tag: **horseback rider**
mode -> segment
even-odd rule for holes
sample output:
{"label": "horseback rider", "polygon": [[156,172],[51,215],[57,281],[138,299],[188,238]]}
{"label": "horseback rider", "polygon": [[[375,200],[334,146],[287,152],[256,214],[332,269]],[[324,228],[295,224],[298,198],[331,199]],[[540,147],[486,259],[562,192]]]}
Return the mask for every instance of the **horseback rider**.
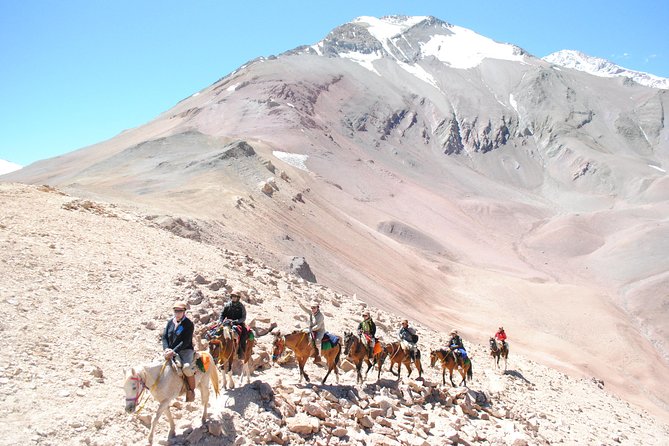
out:
{"label": "horseback rider", "polygon": [[220,315],[219,320],[219,324],[229,327],[239,332],[239,343],[237,352],[239,358],[242,358],[245,350],[246,340],[248,337],[248,331],[245,323],[246,315],[246,311],[245,307],[241,301],[241,295],[239,291],[233,291],[230,294],[230,300],[226,302]]}
{"label": "horseback rider", "polygon": [[507,348],[508,350],[508,345],[506,341],[507,337],[503,327],[501,325],[498,330],[495,334],[494,336],[495,340],[501,343],[503,348]]}
{"label": "horseback rider", "polygon": [[320,353],[321,342],[325,333],[324,316],[320,310],[319,302],[313,301],[308,309],[298,302],[299,306],[304,310],[309,313],[309,328],[302,330],[306,333],[309,333],[314,351],[313,357],[314,359],[314,363],[318,364],[321,362]]}
{"label": "horseback rider", "polygon": [[403,320],[398,335],[403,350],[409,353],[410,360],[414,361],[415,357],[415,353],[417,349],[416,342],[418,341],[418,337],[414,328],[409,327],[408,320]]}
{"label": "horseback rider", "polygon": [[464,359],[468,358],[467,357],[467,353],[465,349],[461,338],[459,335],[457,330],[453,329],[450,333],[449,347],[451,351],[454,351],[456,355],[460,356]]}
{"label": "horseback rider", "polygon": [[186,379],[187,387],[186,402],[190,402],[194,401],[195,380],[194,355],[195,354],[193,342],[194,323],[186,316],[187,304],[181,300],[173,304],[174,317],[170,318],[167,323],[162,336],[163,355],[166,360],[173,360],[179,364]]}
{"label": "horseback rider", "polygon": [[373,356],[373,347],[376,342],[375,334],[376,332],[376,326],[370,315],[369,311],[365,310],[362,314],[364,320],[360,322],[358,326],[358,334],[360,338],[364,341],[367,348],[368,355],[371,359]]}

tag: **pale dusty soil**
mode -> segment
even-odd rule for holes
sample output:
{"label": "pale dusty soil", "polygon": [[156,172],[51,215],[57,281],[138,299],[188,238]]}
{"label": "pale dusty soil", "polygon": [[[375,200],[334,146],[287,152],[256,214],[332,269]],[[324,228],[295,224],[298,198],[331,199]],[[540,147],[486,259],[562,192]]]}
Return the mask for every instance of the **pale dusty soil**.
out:
{"label": "pale dusty soil", "polygon": [[[158,358],[159,336],[175,299],[187,299],[198,289],[205,295],[204,301],[191,305],[200,331],[210,314],[216,315],[225,298],[226,288],[213,292],[206,283],[225,278],[228,286],[245,290],[248,315],[264,328],[272,321],[285,331],[305,324],[306,317],[296,304],[320,299],[329,331],[340,334],[355,327],[365,303],[322,286],[309,284],[263,265],[249,257],[179,237],[158,228],[140,212],[105,203],[87,203],[51,190],[0,182],[0,273],[3,277],[0,298],[6,312],[0,326],[5,345],[13,352],[0,367],[0,444],[87,444],[110,445],[144,443],[148,430],[138,417],[125,414],[122,387],[123,370]],[[370,377],[364,386],[356,386],[352,372],[342,374],[339,386],[330,378],[326,387],[298,385],[295,367],[263,367],[254,373],[252,384],[224,392],[212,405],[211,423],[223,426],[219,436],[200,426],[198,406],[176,402],[177,434],[174,444],[252,444],[267,440],[268,431],[279,432],[289,444],[441,444],[456,430],[462,442],[486,444],[666,444],[669,428],[641,409],[607,392],[606,384],[570,376],[519,355],[511,353],[507,374],[492,368],[485,347],[464,336],[476,366],[470,388],[488,395],[491,414],[477,408],[474,415],[464,415],[457,405],[431,399],[421,405],[405,398],[441,381],[437,370],[426,367],[425,382],[404,379],[398,384],[386,368],[379,383]],[[324,388],[339,398],[314,434],[302,436],[288,430],[286,404],[275,410],[262,401],[260,389],[262,382],[272,384],[278,401],[292,401],[299,413],[312,410],[305,401],[325,405]],[[364,410],[375,396],[389,398],[396,414],[363,429],[349,413],[353,393],[357,395],[356,406]],[[401,319],[377,303],[371,310],[384,340],[391,340]],[[417,324],[423,354],[444,344],[445,334]],[[272,335],[259,338],[258,353],[269,352]],[[167,421],[161,420],[155,440],[164,442],[167,435]],[[309,363],[308,368],[317,383],[325,371]],[[346,436],[334,436],[335,426],[344,426]],[[149,414],[157,407],[150,400],[145,410]],[[410,438],[400,433],[413,430]],[[205,283],[196,283],[199,274]]]}

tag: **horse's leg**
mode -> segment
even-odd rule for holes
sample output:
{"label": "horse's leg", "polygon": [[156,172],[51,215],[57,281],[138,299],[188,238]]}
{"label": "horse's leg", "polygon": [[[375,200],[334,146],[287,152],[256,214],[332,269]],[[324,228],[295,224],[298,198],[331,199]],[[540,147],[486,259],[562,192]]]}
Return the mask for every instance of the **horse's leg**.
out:
{"label": "horse's leg", "polygon": [[449,368],[449,378],[453,388],[455,385],[453,381],[453,368]]}
{"label": "horse's leg", "polygon": [[308,358],[309,357],[302,357],[298,359],[298,360],[300,375],[300,383],[302,382],[302,378],[303,376],[306,381],[306,382],[310,382],[310,379],[304,369],[305,364]]}
{"label": "horse's leg", "polygon": [[356,381],[358,383],[362,383],[363,382],[361,368],[362,370],[362,360],[360,360],[356,365],[357,378]]}
{"label": "horse's leg", "polygon": [[175,433],[175,429],[174,422],[171,415],[169,411],[169,403],[172,402],[168,399],[160,403],[160,404],[152,421],[150,430],[148,438],[148,444],[152,444],[153,440],[154,433],[159,419],[163,412],[167,409],[167,417],[170,424],[170,432],[169,437],[171,438]]}
{"label": "horse's leg", "polygon": [[445,385],[445,375],[446,365],[444,364],[442,364],[442,384]]}
{"label": "horse's leg", "polygon": [[419,378],[422,377],[423,369],[422,370],[422,365],[420,359],[416,358],[418,359],[415,359],[414,364],[415,364],[419,374]]}
{"label": "horse's leg", "polygon": [[210,393],[209,386],[210,380],[208,374],[204,374],[198,386],[200,390],[202,403],[204,407],[201,421],[203,425],[206,421],[208,413],[208,405]]}
{"label": "horse's leg", "polygon": [[[338,357],[340,353],[337,353],[334,358],[333,366],[334,370],[336,383],[339,384],[339,380],[338,361]],[[341,352],[341,348],[340,346],[340,350]]]}
{"label": "horse's leg", "polygon": [[232,368],[233,363],[236,352],[236,350],[233,350],[233,352],[228,361],[227,372],[228,377],[230,385],[230,389],[234,389],[235,388],[235,384],[233,379]]}

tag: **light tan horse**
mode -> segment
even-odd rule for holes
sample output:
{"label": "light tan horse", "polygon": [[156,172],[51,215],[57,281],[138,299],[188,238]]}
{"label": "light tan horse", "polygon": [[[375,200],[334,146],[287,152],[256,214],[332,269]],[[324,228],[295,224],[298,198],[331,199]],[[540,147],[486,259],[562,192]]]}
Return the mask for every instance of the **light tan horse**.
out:
{"label": "light tan horse", "polygon": [[[279,333],[275,334],[275,338],[273,344],[273,353],[272,358],[275,361],[282,355],[286,348],[290,349],[294,352],[298,362],[300,375],[299,381],[301,384],[303,376],[307,382],[311,381],[304,370],[304,366],[309,358],[313,355],[314,351],[309,333],[298,330],[293,332],[284,336]],[[322,355],[325,357],[328,369],[326,374],[321,383],[325,384],[326,380],[330,373],[334,370],[337,383],[339,382],[339,374],[337,368],[342,348],[340,340],[336,345],[329,349],[322,351]]]}
{"label": "light tan horse", "polygon": [[[235,385],[232,374],[232,368],[233,364],[237,358],[237,352],[239,340],[236,333],[228,325],[221,328],[219,335],[209,337],[209,350],[212,355],[220,367],[223,374],[223,385],[224,389],[233,389]],[[244,352],[240,359],[242,363],[242,369],[240,379],[241,381],[246,374],[247,381],[249,385],[251,372],[249,362],[255,342],[254,340],[248,339],[247,340]]]}
{"label": "light tan horse", "polygon": [[492,336],[489,340],[490,344],[490,355],[495,363],[498,370],[499,368],[500,357],[504,359],[504,370],[507,371],[508,352],[509,354],[508,344],[506,343],[496,341]]}
{"label": "light tan horse", "polygon": [[[382,367],[386,354],[379,340],[373,352],[373,357],[370,362],[367,346],[359,337],[350,332],[345,332],[344,341],[344,353],[351,362],[356,366],[357,378],[356,382],[363,383],[371,369],[377,364],[378,370],[377,380],[379,380]],[[367,364],[367,368],[364,379],[361,371],[363,362]]]}
{"label": "light tan horse", "polygon": [[[416,349],[415,356],[413,360],[410,358],[410,354],[403,349],[400,342],[393,342],[385,346],[386,356],[390,362],[390,372],[399,378],[401,373],[401,365],[404,364],[408,372],[408,376],[410,376],[412,372],[411,363],[415,365],[418,371],[420,377],[422,377],[423,370],[420,359],[420,350]],[[394,364],[398,364],[397,373],[393,371]]]}
{"label": "light tan horse", "polygon": [[470,359],[463,360],[463,358],[458,356],[452,351],[448,349],[432,350],[430,355],[431,363],[431,367],[435,366],[437,360],[441,361],[442,371],[442,382],[445,386],[445,370],[449,369],[449,378],[453,387],[455,387],[453,380],[453,370],[457,368],[462,377],[461,385],[466,385],[466,378],[472,379],[473,375],[472,364]]}
{"label": "light tan horse", "polygon": [[[140,407],[139,401],[145,389],[149,390],[154,399],[160,403],[152,422],[148,438],[148,444],[152,443],[156,425],[161,415],[165,412],[170,425],[169,438],[173,437],[175,433],[175,424],[169,406],[172,400],[179,395],[185,393],[186,387],[184,381],[173,368],[169,361],[161,362],[133,368],[125,372],[125,381],[123,386],[126,398],[125,409],[130,414]],[[213,359],[209,353],[203,351],[199,353],[204,363],[208,365],[207,372],[201,372],[196,366],[195,379],[196,386],[200,391],[203,408],[202,423],[207,420],[209,396],[209,384],[212,383],[216,395],[219,395],[219,383],[217,369]]]}

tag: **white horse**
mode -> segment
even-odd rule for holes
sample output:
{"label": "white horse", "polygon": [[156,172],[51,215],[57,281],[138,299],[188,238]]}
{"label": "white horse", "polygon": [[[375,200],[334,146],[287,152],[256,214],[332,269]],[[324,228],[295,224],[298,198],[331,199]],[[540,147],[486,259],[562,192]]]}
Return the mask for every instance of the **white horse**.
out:
{"label": "white horse", "polygon": [[[185,393],[186,388],[183,378],[178,375],[169,364],[162,362],[133,368],[125,373],[124,389],[126,397],[126,412],[131,413],[135,411],[144,390],[148,389],[155,400],[159,402],[159,406],[152,423],[147,443],[152,444],[154,432],[158,421],[164,411],[170,424],[169,438],[173,437],[175,433],[175,424],[169,406],[172,400],[179,395]],[[204,373],[196,368],[195,377],[196,387],[200,390],[203,407],[202,423],[206,421],[208,410],[208,404],[210,392],[208,383],[212,382],[216,396],[219,396],[219,377],[215,362],[208,352],[198,352],[204,361],[209,363],[208,370]]]}

